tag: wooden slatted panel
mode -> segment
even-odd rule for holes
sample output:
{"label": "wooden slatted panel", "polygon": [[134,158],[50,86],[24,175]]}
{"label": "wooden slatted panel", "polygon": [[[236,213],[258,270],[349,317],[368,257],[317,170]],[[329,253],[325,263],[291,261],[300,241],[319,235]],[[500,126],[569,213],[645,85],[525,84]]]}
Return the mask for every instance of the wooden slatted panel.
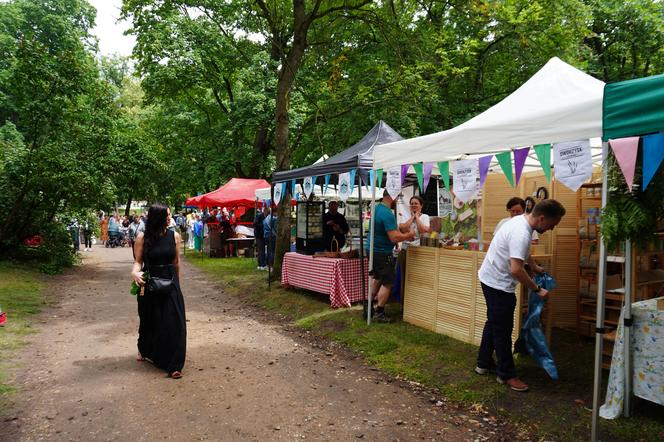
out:
{"label": "wooden slatted panel", "polygon": [[438,299],[436,315],[436,331],[466,342],[471,342],[471,307],[474,303],[474,294],[476,282],[476,253],[464,251],[441,250],[439,256]]}
{"label": "wooden slatted panel", "polygon": [[519,192],[511,187],[505,176],[501,173],[490,173],[487,177],[483,188],[481,229],[482,231],[482,240],[489,242],[493,237],[493,232],[499,221],[509,215],[505,206],[508,200],[513,197],[519,195]]}
{"label": "wooden slatted panel", "polygon": [[577,253],[577,194],[555,180],[552,197],[560,202],[566,208],[566,214],[553,232],[553,256],[552,273],[558,284],[551,296],[551,300],[553,308],[553,326],[572,329],[576,327],[577,277],[578,258]]}
{"label": "wooden slatted panel", "polygon": [[[552,183],[547,181],[543,171],[534,171],[523,175],[521,182],[521,190],[522,192],[520,196],[525,199],[527,196],[535,197],[536,190],[541,187],[544,187],[548,190],[550,198],[553,194],[552,187]],[[552,245],[553,235],[550,231],[539,235],[539,241],[538,245],[543,246],[544,250],[537,252],[542,254],[551,253],[553,248]]]}
{"label": "wooden slatted panel", "polygon": [[406,278],[403,316],[405,321],[429,330],[435,331],[435,324],[438,286],[437,282],[438,274],[437,266],[439,249],[427,247],[410,247],[408,251],[406,273]]}

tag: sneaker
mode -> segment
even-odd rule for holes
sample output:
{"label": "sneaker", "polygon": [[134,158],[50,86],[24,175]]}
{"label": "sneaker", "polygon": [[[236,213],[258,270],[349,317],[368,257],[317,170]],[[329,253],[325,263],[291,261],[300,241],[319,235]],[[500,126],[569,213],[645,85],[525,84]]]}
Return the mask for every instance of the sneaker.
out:
{"label": "sneaker", "polygon": [[504,380],[497,376],[496,381],[501,384],[506,384],[511,389],[518,392],[525,392],[529,390],[529,386],[518,378],[515,377],[507,380]]}
{"label": "sneaker", "polygon": [[384,313],[386,312],[374,312],[372,320],[379,323],[390,323],[391,319]]}
{"label": "sneaker", "polygon": [[474,371],[476,374],[483,375],[487,374],[490,370],[487,368],[482,368],[478,366],[477,365],[474,369]]}

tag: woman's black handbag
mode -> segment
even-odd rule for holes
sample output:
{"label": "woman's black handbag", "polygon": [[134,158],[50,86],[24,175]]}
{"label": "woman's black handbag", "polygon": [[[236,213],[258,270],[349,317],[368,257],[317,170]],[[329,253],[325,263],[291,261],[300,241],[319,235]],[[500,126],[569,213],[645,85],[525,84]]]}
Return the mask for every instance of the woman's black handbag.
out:
{"label": "woman's black handbag", "polygon": [[[159,296],[163,295],[167,295],[171,290],[174,283],[173,276],[170,278],[166,278],[156,277],[150,276],[146,284],[147,290],[148,293]],[[151,267],[171,267],[171,271],[173,266],[169,265],[164,266],[148,266],[148,270]]]}

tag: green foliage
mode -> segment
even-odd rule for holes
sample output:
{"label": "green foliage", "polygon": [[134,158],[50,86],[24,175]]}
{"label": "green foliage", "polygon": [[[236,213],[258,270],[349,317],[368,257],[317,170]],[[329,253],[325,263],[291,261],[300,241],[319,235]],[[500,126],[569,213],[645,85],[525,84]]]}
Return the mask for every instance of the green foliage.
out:
{"label": "green foliage", "polygon": [[641,191],[642,175],[642,155],[640,151],[637,163],[632,191],[630,192],[614,156],[609,156],[608,170],[609,188],[607,204],[603,210],[602,217],[602,235],[609,250],[617,248],[624,240],[629,240],[646,250],[648,242],[652,240],[660,222],[664,217],[664,169],[660,168],[645,191]]}

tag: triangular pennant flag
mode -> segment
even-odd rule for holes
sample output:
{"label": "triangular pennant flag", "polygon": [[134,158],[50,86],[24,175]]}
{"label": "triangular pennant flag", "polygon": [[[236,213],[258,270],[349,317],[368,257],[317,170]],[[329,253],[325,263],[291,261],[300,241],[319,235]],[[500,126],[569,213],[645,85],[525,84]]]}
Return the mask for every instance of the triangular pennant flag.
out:
{"label": "triangular pennant flag", "polygon": [[424,166],[423,170],[424,174],[423,181],[423,189],[422,193],[425,193],[429,183],[434,163],[425,163]]}
{"label": "triangular pennant flag", "polygon": [[323,196],[326,193],[329,185],[330,178],[330,174],[326,174],[324,178],[324,183]]}
{"label": "triangular pennant flag", "polygon": [[533,147],[541,166],[543,170],[548,182],[552,181],[551,180],[551,144],[540,144]]}
{"label": "triangular pennant flag", "polygon": [[637,157],[638,151],[639,137],[628,137],[625,138],[609,140],[609,143],[612,149],[617,162],[622,172],[630,192],[632,191]]}
{"label": "triangular pennant flag", "polygon": [[297,180],[293,179],[291,181],[291,199],[293,199],[295,198],[296,190],[296,181]]}
{"label": "triangular pennant flag", "polygon": [[480,188],[482,188],[487,176],[491,160],[492,160],[493,156],[493,155],[483,157],[479,158],[479,162],[480,184]]}
{"label": "triangular pennant flag", "polygon": [[509,182],[513,189],[514,187],[514,180],[512,172],[511,151],[506,151],[508,152],[503,152],[495,155],[498,162],[505,176]]}
{"label": "triangular pennant flag", "polygon": [[306,199],[308,199],[310,196],[314,191],[314,189],[315,177],[305,177],[302,185],[303,189],[302,189]]}
{"label": "triangular pennant flag", "polygon": [[349,174],[349,178],[350,184],[349,194],[353,194],[352,193],[354,189],[355,181],[356,169],[351,169]]}
{"label": "triangular pennant flag", "polygon": [[656,173],[664,157],[664,133],[659,133],[657,134],[649,135],[643,137],[643,191],[645,191],[648,185]]}
{"label": "triangular pennant flag", "polygon": [[449,193],[450,188],[449,181],[449,163],[450,162],[447,161],[443,162],[437,162],[438,166],[440,175],[444,183],[446,189]]}
{"label": "triangular pennant flag", "polygon": [[416,173],[419,187],[421,193],[424,193],[424,189],[423,191],[424,185],[423,186],[424,177],[423,164],[421,163],[415,163],[412,165]]}
{"label": "triangular pennant flag", "polygon": [[278,205],[280,202],[284,193],[286,184],[287,183],[283,182],[281,183],[277,183],[274,187],[274,191],[273,189],[274,194],[273,198],[276,205]]}
{"label": "triangular pennant flag", "polygon": [[376,185],[378,188],[382,187],[383,175],[383,169],[378,169],[376,172]]}
{"label": "triangular pennant flag", "polygon": [[409,164],[405,164],[401,166],[401,186],[403,189],[403,186],[408,170],[410,166]]}
{"label": "triangular pennant flag", "polygon": [[530,148],[531,147],[526,147],[514,150],[514,163],[516,178],[516,185],[518,185]]}
{"label": "triangular pennant flag", "polygon": [[372,192],[373,193],[375,185],[375,172],[372,168],[370,171],[369,169],[370,188],[370,192]]}

